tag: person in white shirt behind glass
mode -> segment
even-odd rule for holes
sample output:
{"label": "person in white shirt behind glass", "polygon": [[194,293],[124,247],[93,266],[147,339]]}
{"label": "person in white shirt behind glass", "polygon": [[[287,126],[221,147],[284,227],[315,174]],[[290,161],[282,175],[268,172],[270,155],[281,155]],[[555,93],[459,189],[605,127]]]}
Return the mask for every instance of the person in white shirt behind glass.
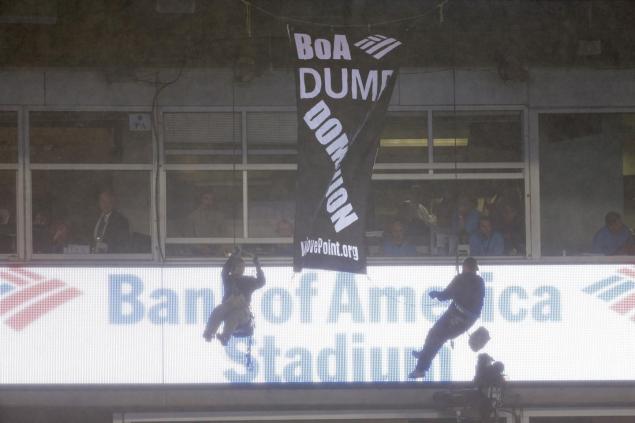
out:
{"label": "person in white shirt behind glass", "polygon": [[127,252],[129,241],[129,223],[126,217],[115,209],[116,205],[116,197],[113,191],[109,190],[104,190],[99,193],[98,202],[100,213],[93,230],[93,241],[90,249],[94,253],[123,253]]}
{"label": "person in white shirt behind glass", "polygon": [[216,204],[214,192],[210,191],[203,191],[199,198],[199,205],[187,218],[187,235],[197,237],[216,237],[230,234],[229,227],[226,227],[223,214],[219,210],[218,205]]}

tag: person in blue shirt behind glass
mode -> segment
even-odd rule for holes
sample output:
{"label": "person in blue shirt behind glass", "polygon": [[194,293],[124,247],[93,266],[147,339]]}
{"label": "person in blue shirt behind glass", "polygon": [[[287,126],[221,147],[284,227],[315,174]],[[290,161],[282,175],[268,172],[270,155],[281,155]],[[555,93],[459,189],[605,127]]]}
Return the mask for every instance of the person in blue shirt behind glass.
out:
{"label": "person in blue shirt behind glass", "polygon": [[402,222],[397,219],[390,224],[387,236],[384,240],[383,245],[383,252],[385,256],[398,257],[396,256],[407,257],[412,257],[417,255],[416,246],[412,244],[406,239],[404,226]]}
{"label": "person in blue shirt behind glass", "polygon": [[469,238],[470,254],[473,256],[502,256],[504,253],[504,238],[499,232],[493,229],[492,223],[489,217],[484,216],[480,218],[478,231],[474,232]]}
{"label": "person in blue shirt behind glass", "polygon": [[479,213],[474,204],[474,200],[465,196],[461,196],[458,201],[458,207],[452,218],[452,229],[454,234],[458,237],[459,243],[467,242],[472,234],[478,230],[479,220]]}
{"label": "person in blue shirt behind glass", "polygon": [[592,252],[597,254],[612,255],[621,255],[632,254],[634,249],[634,240],[631,231],[627,226],[623,224],[620,214],[614,211],[609,211],[605,217],[605,226],[597,231],[593,238],[592,245]]}

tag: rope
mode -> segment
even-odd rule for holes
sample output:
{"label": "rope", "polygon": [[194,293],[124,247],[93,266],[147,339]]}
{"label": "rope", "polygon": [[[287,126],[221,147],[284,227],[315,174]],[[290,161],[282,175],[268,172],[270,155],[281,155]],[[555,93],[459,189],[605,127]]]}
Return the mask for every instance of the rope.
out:
{"label": "rope", "polygon": [[236,223],[237,217],[236,215],[237,211],[236,176],[237,169],[236,164],[236,148],[237,140],[236,136],[235,107],[235,81],[232,76],[232,106],[231,110],[232,116],[232,143],[233,147],[231,159],[232,161],[232,181],[231,185],[232,207],[232,216],[233,238],[233,246],[235,251],[236,246],[237,232]]}
{"label": "rope", "polygon": [[253,339],[253,335],[252,335],[248,338],[247,351],[245,355],[245,365],[248,371],[253,369],[252,353]]}
{"label": "rope", "polygon": [[420,14],[412,16],[364,24],[340,24],[326,23],[307,20],[290,16],[278,15],[266,9],[256,5],[252,1],[246,0],[241,0],[241,2],[247,6],[250,6],[257,10],[263,14],[280,21],[297,23],[324,27],[341,28],[365,28],[369,29],[374,26],[380,26],[406,22],[416,20],[428,15],[434,11],[447,1],[447,0],[440,1],[433,7]]}
{"label": "rope", "polygon": [[[232,116],[232,143],[233,147],[232,154],[232,215],[233,237],[233,247],[235,252],[237,242],[237,210],[236,177],[237,168],[236,163],[236,156],[238,140],[236,136],[236,84],[235,77],[232,75],[232,106],[231,110]],[[247,350],[245,354],[245,366],[248,371],[253,369],[252,351],[254,332],[247,339]],[[251,12],[250,5],[246,3],[246,28],[250,39],[251,37]],[[252,313],[251,321],[254,322],[255,318]],[[242,138],[241,140],[241,151],[242,149]],[[241,190],[241,198],[242,196],[242,188]],[[241,152],[241,158],[243,157]]]}
{"label": "rope", "polygon": [[[456,132],[457,128],[456,121],[457,117],[456,98],[456,43],[455,22],[452,20],[451,27],[452,53],[452,71],[453,117],[453,138],[454,148],[453,152],[454,160],[454,199],[457,209],[458,214],[458,202],[459,198],[458,189],[458,177],[457,136]],[[457,235],[457,240],[455,254],[455,269],[457,274],[459,274],[459,253],[460,231]],[[434,145],[434,140],[432,142]]]}
{"label": "rope", "polygon": [[160,206],[159,197],[159,186],[161,162],[161,146],[159,141],[158,134],[160,129],[158,125],[160,121],[159,102],[159,97],[162,91],[179,80],[183,73],[187,60],[185,56],[177,75],[173,79],[166,81],[159,81],[159,72],[156,73],[154,82],[155,90],[151,105],[151,123],[152,135],[155,151],[155,155],[154,159],[156,163],[154,175],[155,190],[154,219],[155,228],[157,235],[157,242],[160,261],[163,263],[165,260],[165,253],[162,248],[160,223],[159,214]]}

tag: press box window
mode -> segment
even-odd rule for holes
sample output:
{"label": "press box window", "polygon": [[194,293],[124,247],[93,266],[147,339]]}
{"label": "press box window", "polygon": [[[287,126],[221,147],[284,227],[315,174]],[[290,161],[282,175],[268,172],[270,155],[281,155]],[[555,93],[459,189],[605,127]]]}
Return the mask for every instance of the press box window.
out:
{"label": "press box window", "polygon": [[30,112],[29,146],[31,163],[150,163],[152,159],[152,124],[149,113],[103,112],[47,112]]}
{"label": "press box window", "polygon": [[523,160],[523,137],[521,113],[516,111],[510,112],[433,112],[433,131],[434,135],[433,154],[435,162],[519,162]]}
{"label": "press box window", "polygon": [[383,129],[380,138],[380,143],[376,163],[423,163],[428,162],[428,136],[427,113],[423,112],[394,112],[388,114],[385,120]]}
{"label": "press box window", "polygon": [[293,238],[293,224],[295,213],[295,199],[296,171],[249,171],[248,176],[248,194],[249,238],[265,237],[278,238]]}
{"label": "press box window", "polygon": [[[109,171],[33,170],[32,175],[32,246],[34,254],[90,254],[95,252],[122,254],[147,254],[151,253],[150,218],[150,172],[142,171]],[[110,205],[114,211],[102,228],[98,229],[103,210],[103,192],[108,192]],[[97,251],[95,239],[100,237],[106,246]]]}
{"label": "press box window", "polygon": [[525,255],[524,185],[522,180],[483,179],[479,180],[441,180],[407,181],[374,180],[370,197],[367,235],[370,255],[378,256],[454,256],[459,248],[467,249],[471,243],[470,236],[480,229],[480,221],[484,216],[490,220],[492,233],[498,233],[502,240],[502,250],[488,255]]}
{"label": "press box window", "polygon": [[16,253],[17,234],[16,233],[16,173],[12,170],[0,170],[0,254],[12,254]]}
{"label": "press box window", "polygon": [[297,163],[297,117],[295,112],[248,112],[247,117],[247,159],[248,163]]}
{"label": "press box window", "polygon": [[540,158],[541,251],[546,256],[574,255],[635,255],[635,247],[628,245],[618,245],[610,251],[604,251],[594,239],[597,232],[605,227],[605,218],[609,212],[617,212],[624,227],[620,236],[626,236],[626,231],[635,227],[635,113],[614,114],[594,114],[546,113],[539,116]]}
{"label": "press box window", "polygon": [[0,164],[7,165],[5,169],[0,171],[0,254],[15,254],[17,250],[16,189],[16,172],[18,145],[17,112],[0,112]]}
{"label": "press box window", "polygon": [[231,238],[243,236],[242,171],[169,171],[166,176],[166,214],[167,236],[178,238]]}
{"label": "press box window", "polygon": [[241,114],[228,112],[172,112],[163,114],[164,136],[164,153],[166,163],[212,163],[217,164],[242,163],[242,133]]}

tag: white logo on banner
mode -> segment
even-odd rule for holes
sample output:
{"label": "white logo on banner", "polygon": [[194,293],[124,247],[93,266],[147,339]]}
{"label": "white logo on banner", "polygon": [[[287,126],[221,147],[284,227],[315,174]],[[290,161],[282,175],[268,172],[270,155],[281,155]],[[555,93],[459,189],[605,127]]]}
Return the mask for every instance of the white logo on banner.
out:
{"label": "white logo on banner", "polygon": [[379,60],[388,53],[402,44],[401,42],[393,38],[391,38],[377,34],[366,37],[354,44],[357,47],[366,53]]}

